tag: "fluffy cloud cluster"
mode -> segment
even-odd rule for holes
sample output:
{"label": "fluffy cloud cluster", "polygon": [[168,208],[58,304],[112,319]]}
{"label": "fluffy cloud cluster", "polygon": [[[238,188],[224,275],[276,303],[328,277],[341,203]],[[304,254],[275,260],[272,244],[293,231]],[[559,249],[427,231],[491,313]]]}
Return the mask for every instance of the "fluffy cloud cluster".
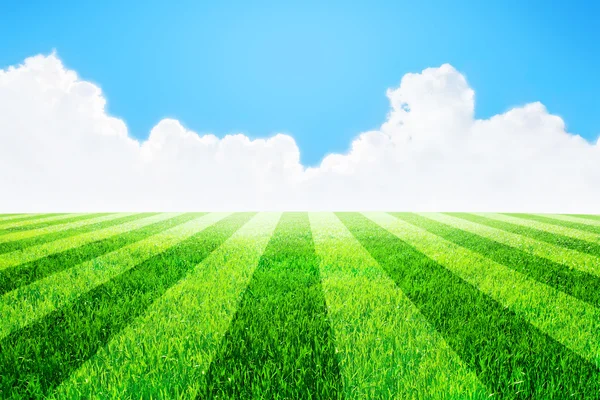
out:
{"label": "fluffy cloud cluster", "polygon": [[420,211],[449,210],[496,211],[600,212],[600,143],[592,144],[566,131],[562,118],[549,114],[541,103],[531,103],[485,120],[474,119],[474,93],[463,76],[448,64],[404,76],[399,87],[386,92],[392,108],[379,130],[362,133],[352,143],[348,154],[328,154],[317,168],[306,168],[300,164],[300,152],[293,138],[282,133],[266,139],[251,140],[242,134],[230,135],[220,139],[213,135],[200,136],[171,119],[164,119],[153,128],[147,140],[140,142],[130,137],[123,121],[107,115],[101,88],[78,78],[75,72],[66,69],[55,54],[29,58],[21,65],[0,71],[0,212],[127,210],[413,210]]}

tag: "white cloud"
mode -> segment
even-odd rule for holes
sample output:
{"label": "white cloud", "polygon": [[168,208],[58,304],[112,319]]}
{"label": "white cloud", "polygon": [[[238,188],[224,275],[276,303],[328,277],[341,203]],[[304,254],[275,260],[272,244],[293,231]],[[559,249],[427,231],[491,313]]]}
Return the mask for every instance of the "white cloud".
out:
{"label": "white cloud", "polygon": [[348,153],[328,155],[317,168],[306,168],[299,163],[300,153],[293,137],[281,134],[267,139],[252,140],[240,134],[218,138],[212,135],[199,136],[172,119],[164,119],[154,127],[146,141],[139,142],[129,137],[125,123],[106,114],[104,98],[99,87],[79,79],[75,72],[66,69],[55,54],[29,58],[21,65],[0,72],[0,211],[191,210],[301,209],[306,210],[431,210],[600,212],[600,147],[566,131],[562,119],[549,113],[541,103],[527,104],[486,120],[474,120],[475,95],[463,75],[447,64],[404,76],[398,88],[387,90],[392,109],[379,130],[362,133],[354,140]]}

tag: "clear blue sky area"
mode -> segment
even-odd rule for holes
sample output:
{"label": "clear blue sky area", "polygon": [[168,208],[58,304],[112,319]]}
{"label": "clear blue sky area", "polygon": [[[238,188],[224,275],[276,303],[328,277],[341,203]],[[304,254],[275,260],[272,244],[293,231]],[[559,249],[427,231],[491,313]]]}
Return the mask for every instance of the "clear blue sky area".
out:
{"label": "clear blue sky area", "polygon": [[312,1],[73,1],[0,0],[0,67],[17,64],[30,55],[56,51],[67,67],[76,70],[82,78],[98,83],[108,99],[108,112],[125,120],[132,136],[143,139],[162,117],[178,118],[188,128],[201,133],[212,132],[219,136],[240,131],[252,137],[265,137],[277,132],[290,133],[296,138],[305,164],[316,165],[326,153],[346,151],[353,137],[362,131],[378,127],[384,120],[389,107],[384,90],[398,85],[403,75],[448,62],[464,73],[476,92],[476,116],[485,118],[527,102],[540,101],[566,121],[569,131],[595,141],[600,131],[600,1],[352,1],[334,2]]}

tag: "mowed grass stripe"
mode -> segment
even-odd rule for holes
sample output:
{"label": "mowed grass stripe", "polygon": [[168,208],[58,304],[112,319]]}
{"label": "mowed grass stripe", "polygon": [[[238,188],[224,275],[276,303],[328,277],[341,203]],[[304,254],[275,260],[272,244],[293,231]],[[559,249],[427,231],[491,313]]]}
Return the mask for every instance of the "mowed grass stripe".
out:
{"label": "mowed grass stripe", "polygon": [[29,214],[0,214],[0,223],[1,223],[7,220],[11,220],[19,218],[25,217]]}
{"label": "mowed grass stripe", "polygon": [[23,226],[18,226],[14,227],[4,228],[0,230],[0,237],[9,234],[19,232],[23,232],[33,230],[37,230],[42,228],[66,224],[79,221],[82,221],[110,214],[111,213],[103,213],[91,214],[85,213],[87,214],[67,214],[56,219],[50,220],[45,220],[38,222],[34,224],[30,224]]}
{"label": "mowed grass stripe", "polygon": [[28,221],[36,220],[40,220],[44,218],[55,217],[55,216],[66,215],[63,213],[48,214],[40,213],[26,213],[22,214],[16,214],[8,217],[4,215],[0,223],[0,229],[8,224],[19,223],[23,222],[28,223]]}
{"label": "mowed grass stripe", "polygon": [[250,281],[221,346],[202,382],[198,398],[252,398],[287,399],[291,398],[332,399],[340,398],[342,394],[342,383],[336,358],[333,339],[328,320],[318,269],[319,261],[315,254],[307,213],[284,213]]}
{"label": "mowed grass stripe", "polygon": [[280,213],[259,213],[190,272],[188,276],[170,289],[159,299],[149,307],[145,315],[139,318],[111,341],[58,388],[55,394],[55,398],[147,398],[162,399],[193,398],[200,389],[200,378],[207,370],[236,310],[240,298],[280,218]]}
{"label": "mowed grass stripe", "polygon": [[395,221],[387,217],[381,219],[388,229],[423,253],[442,265],[461,278],[503,305],[512,309],[515,313],[578,354],[600,367],[600,309],[534,280],[523,274],[492,260],[485,255],[475,253],[470,250],[440,236],[440,231],[445,228],[437,226],[435,221],[410,217],[405,213],[394,213],[399,220]]}
{"label": "mowed grass stripe", "polygon": [[548,233],[545,235],[549,240],[554,234],[555,238],[555,241],[564,241],[562,237],[572,238],[578,240],[596,244],[600,243],[600,236],[589,232],[545,223],[511,216],[506,214],[486,213],[474,213],[471,215],[474,215],[492,220],[515,225],[518,227],[526,227],[535,234],[535,231],[542,231]]}
{"label": "mowed grass stripe", "polygon": [[[467,365],[477,373],[479,378],[492,392],[501,397],[516,398],[562,398],[572,395],[582,397],[597,394],[600,389],[600,374],[598,368],[539,330],[509,309],[457,275],[459,268],[466,272],[472,269],[471,264],[473,258],[478,259],[477,255],[469,252],[461,254],[459,246],[452,246],[448,250],[437,246],[448,242],[436,236],[434,241],[428,240],[432,235],[388,215],[383,213],[366,213],[378,223],[362,215],[339,213],[340,219],[394,280],[401,290],[410,298],[420,311],[440,333]],[[454,257],[457,263],[442,265],[431,257]],[[484,269],[476,268],[474,275],[494,276]],[[497,284],[503,280],[493,280],[490,289],[503,286]],[[524,296],[517,288],[514,296]],[[415,230],[426,235],[414,235]],[[412,240],[409,245],[403,238]],[[508,287],[505,291],[511,292],[512,288]],[[422,254],[425,249],[429,255]]]}
{"label": "mowed grass stripe", "polygon": [[29,284],[50,275],[113,251],[151,236],[165,230],[187,222],[198,217],[198,213],[186,213],[136,229],[98,241],[93,242],[39,259],[32,262],[0,270],[0,295]]}
{"label": "mowed grass stripe", "polygon": [[64,213],[50,213],[46,214],[29,214],[25,216],[18,218],[5,221],[0,221],[0,234],[3,230],[18,227],[35,224],[41,221],[46,220],[52,221],[53,220],[65,218],[68,218],[72,215]]}
{"label": "mowed grass stripe", "polygon": [[118,214],[114,213],[99,213],[97,214],[84,214],[81,216],[91,216],[91,218],[84,218],[79,221],[72,221],[65,224],[56,224],[38,228],[25,230],[21,230],[4,234],[0,238],[0,243],[3,243],[41,235],[48,233],[56,232],[92,223],[95,221],[116,218]]}
{"label": "mowed grass stripe", "polygon": [[60,253],[69,250],[94,242],[98,241],[155,223],[166,220],[182,213],[161,213],[155,215],[117,225],[95,230],[82,234],[32,246],[6,253],[0,255],[0,271],[12,267],[33,262],[56,253]]}
{"label": "mowed grass stripe", "polygon": [[525,232],[518,226],[507,226],[505,221],[494,219],[494,214],[446,213],[423,213],[422,215],[456,227],[520,249],[524,251],[565,265],[569,267],[600,276],[600,257],[557,244],[561,242],[561,236],[556,236],[552,242],[549,236],[554,236],[548,233],[548,240],[544,241],[517,232]]}
{"label": "mowed grass stripe", "polygon": [[0,236],[0,254],[18,250],[67,237],[85,233],[126,222],[157,214],[158,213],[143,213],[137,214],[129,213],[127,214],[113,214],[84,221],[71,223],[63,226],[59,226],[44,228],[36,230],[21,232]]}
{"label": "mowed grass stripe", "polygon": [[169,288],[186,275],[188,271],[205,258],[251,218],[252,213],[240,213],[232,215],[161,253],[128,270],[81,296],[79,301],[71,303],[0,341],[0,396],[11,395],[33,397],[44,396],[65,379],[138,316],[143,314],[147,308]]}
{"label": "mowed grass stripe", "polygon": [[[593,256],[600,257],[600,242],[594,242],[593,236],[589,233],[555,226],[532,221],[521,219],[506,215],[496,214],[484,214],[476,213],[472,214],[456,213],[449,213],[451,215],[463,218],[492,227],[528,237],[554,245],[563,247],[583,253],[589,254]],[[566,232],[567,229],[572,232]]]}
{"label": "mowed grass stripe", "polygon": [[589,255],[580,253],[493,228],[443,214],[429,213],[419,214],[392,214],[412,224],[420,227],[462,247],[466,248],[507,267],[524,274],[540,282],[553,287],[579,299],[600,307],[600,259]]}
{"label": "mowed grass stripe", "polygon": [[579,220],[580,219],[588,223],[592,223],[596,226],[596,222],[600,221],[600,215],[590,214],[565,214],[561,216],[568,217],[573,217]]}
{"label": "mowed grass stripe", "polygon": [[448,399],[485,399],[489,394],[474,372],[470,371],[437,331],[432,327],[409,299],[333,213],[309,213],[316,252],[320,259],[320,271],[329,316],[334,331],[336,351],[344,381],[345,399],[420,399],[425,398]]}
{"label": "mowed grass stripe", "polygon": [[590,224],[575,222],[553,218],[549,216],[537,214],[530,214],[508,213],[504,214],[518,218],[525,219],[529,220],[557,226],[561,227],[565,227],[582,231],[586,231],[596,235],[600,238],[600,226],[595,226]]}
{"label": "mowed grass stripe", "polygon": [[[81,295],[135,266],[181,242],[198,232],[226,217],[230,213],[211,213],[159,233],[155,235],[78,265],[8,293],[0,297],[0,339],[42,317],[66,304],[76,300]],[[162,217],[166,220],[174,215],[169,214]]]}
{"label": "mowed grass stripe", "polygon": [[[596,215],[577,215],[577,216],[558,214],[543,214],[543,216],[554,219],[570,222],[574,222],[578,224],[582,224],[591,225],[596,227],[600,227],[600,216]],[[597,234],[586,232],[591,236],[595,236],[600,241],[600,236]],[[555,225],[551,226],[559,227]]]}

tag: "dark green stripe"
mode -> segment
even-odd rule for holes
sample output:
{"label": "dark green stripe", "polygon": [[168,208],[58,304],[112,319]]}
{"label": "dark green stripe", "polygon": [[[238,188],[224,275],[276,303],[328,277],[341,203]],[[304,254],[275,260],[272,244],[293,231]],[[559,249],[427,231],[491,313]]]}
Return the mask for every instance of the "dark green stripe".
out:
{"label": "dark green stripe", "polygon": [[[588,225],[589,224],[567,221],[561,220],[545,216],[541,216],[528,214],[510,213],[504,213],[507,215],[523,219],[539,222],[550,224],[561,227],[565,227],[583,231],[585,231],[600,235],[600,226]],[[600,236],[597,238],[600,239]]]}
{"label": "dark green stripe", "polygon": [[29,284],[53,274],[69,268],[102,255],[116,250],[171,228],[189,221],[202,215],[197,213],[187,213],[167,220],[161,221],[121,234],[116,234],[110,237],[61,252],[55,253],[31,262],[0,270],[0,295]]}
{"label": "dark green stripe", "polygon": [[319,261],[315,252],[307,213],[284,213],[262,256],[242,299],[223,342],[210,367],[206,378],[202,382],[199,399],[211,398],[260,399],[271,398],[294,399],[336,399],[341,397],[342,383],[336,358],[332,332],[328,322],[319,273]]}
{"label": "dark green stripe", "polygon": [[62,231],[54,232],[33,237],[16,240],[8,242],[0,243],[0,254],[2,254],[17,250],[22,250],[30,246],[38,245],[65,238],[83,234],[132,221],[158,214],[159,213],[141,213],[117,218],[102,222],[99,222],[75,228],[67,229]]}
{"label": "dark green stripe", "polygon": [[399,219],[424,229],[460,246],[480,254],[496,262],[530,277],[541,283],[548,285],[595,306],[600,306],[600,277],[596,276],[544,258],[536,256],[521,250],[469,232],[418,215],[406,213],[390,213]]}
{"label": "dark green stripe", "polygon": [[338,213],[339,218],[417,307],[428,320],[443,336],[468,367],[475,371],[480,379],[492,392],[507,398],[528,398],[563,399],[572,395],[576,398],[596,398],[600,389],[600,372],[596,367],[528,323],[523,319],[397,237],[361,215],[352,213]]}
{"label": "dark green stripe", "polygon": [[144,313],[146,309],[170,287],[175,284],[252,217],[253,213],[233,214],[225,219],[125,272],[106,283],[82,295],[77,301],[62,308],[0,341],[0,398],[12,393],[16,396],[41,398],[46,395],[99,350],[103,346],[136,318]]}
{"label": "dark green stripe", "polygon": [[[10,225],[8,224],[23,222],[33,220],[40,220],[56,216],[65,215],[65,213],[55,213],[51,214],[31,215],[30,215],[5,221],[0,221],[0,228],[4,225]],[[2,232],[1,228],[0,232]]]}
{"label": "dark green stripe", "polygon": [[482,216],[464,213],[446,213],[453,216],[501,230],[525,236],[537,240],[584,253],[600,257],[600,244],[593,243],[578,239],[562,235],[551,233],[538,229],[527,227],[512,223],[497,220]]}
{"label": "dark green stripe", "polygon": [[110,213],[98,213],[94,214],[88,214],[76,216],[70,218],[66,218],[57,220],[42,222],[37,223],[28,225],[9,228],[4,229],[0,231],[0,235],[17,232],[26,231],[43,228],[51,226],[61,225],[73,222],[82,221],[89,219],[100,217],[112,214]]}

